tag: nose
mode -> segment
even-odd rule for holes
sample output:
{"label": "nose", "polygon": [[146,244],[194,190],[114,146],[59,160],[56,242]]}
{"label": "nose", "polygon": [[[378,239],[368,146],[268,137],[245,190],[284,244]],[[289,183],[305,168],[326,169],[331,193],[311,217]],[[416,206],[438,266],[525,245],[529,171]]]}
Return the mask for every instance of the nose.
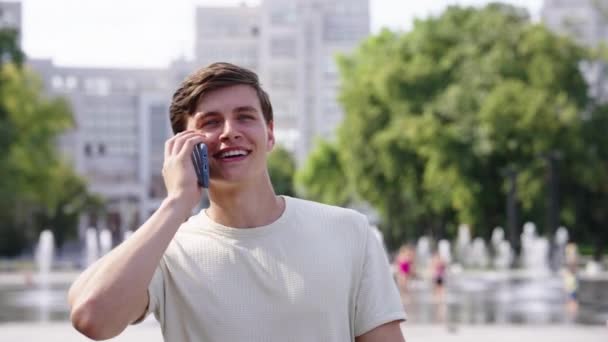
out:
{"label": "nose", "polygon": [[232,120],[226,120],[224,123],[222,131],[220,137],[220,141],[227,141],[240,138],[241,134],[238,129],[237,124]]}

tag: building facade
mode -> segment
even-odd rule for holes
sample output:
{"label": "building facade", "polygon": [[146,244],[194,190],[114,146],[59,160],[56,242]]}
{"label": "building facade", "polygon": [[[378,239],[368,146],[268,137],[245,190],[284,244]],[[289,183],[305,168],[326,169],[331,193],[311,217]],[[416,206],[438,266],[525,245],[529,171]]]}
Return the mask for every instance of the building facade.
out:
{"label": "building facade", "polygon": [[589,46],[595,46],[601,42],[605,42],[608,38],[608,1],[602,0],[544,0],[541,12],[541,17],[544,24],[553,31],[562,34],[570,36],[579,42]]}
{"label": "building facade", "polygon": [[76,126],[59,139],[60,152],[73,164],[76,171],[87,180],[90,191],[103,197],[107,204],[107,214],[103,217],[84,215],[80,223],[81,237],[87,227],[108,228],[113,234],[115,243],[121,240],[124,233],[141,225],[159,205],[166,194],[161,174],[165,142],[172,134],[168,117],[172,93],[180,82],[196,68],[218,61],[232,62],[258,72],[264,87],[269,92],[275,112],[275,133],[278,142],[296,154],[297,160],[302,161],[311,149],[315,137],[332,138],[336,127],[342,118],[342,111],[337,101],[338,79],[335,54],[351,52],[369,33],[369,0],[336,0],[332,2],[317,0],[265,0],[257,7],[200,7],[195,12],[195,60],[178,59],[165,68],[150,69],[75,68],[55,65],[51,60],[30,60],[27,65],[41,76],[47,93],[52,96],[64,96],[71,104]]}
{"label": "building facade", "polygon": [[19,44],[21,46],[22,36],[22,22],[21,7],[21,3],[17,2],[0,2],[0,28],[7,28],[16,29],[18,38]]}
{"label": "building facade", "polygon": [[[602,43],[608,43],[608,0],[544,0],[541,12],[541,18],[544,24],[551,30],[556,33],[568,36],[585,46],[594,47]],[[589,86],[589,95],[602,101],[608,101],[608,67],[605,63],[597,62],[589,62],[581,65],[581,69],[586,80]]]}
{"label": "building facade", "polygon": [[47,93],[52,96],[60,96],[68,99],[74,116],[75,128],[61,136],[58,142],[59,148],[66,160],[71,162],[76,172],[86,179],[89,191],[103,197],[107,205],[107,213],[103,218],[92,214],[83,216],[80,228],[82,232],[88,227],[109,228],[116,242],[120,241],[125,231],[135,229],[157,208],[160,201],[165,195],[161,174],[164,141],[171,135],[167,113],[170,99],[169,72],[164,69],[108,69],[63,67],[54,65],[51,60],[30,60],[27,65],[41,76]]}
{"label": "building facade", "polygon": [[200,66],[204,66],[219,61],[229,62],[257,71],[259,64],[258,47],[260,30],[259,26],[260,18],[260,10],[256,7],[238,6],[240,7],[200,7],[195,10],[195,43],[194,47],[196,63]]}
{"label": "building facade", "polygon": [[233,62],[257,71],[265,89],[269,92],[275,114],[275,133],[278,142],[294,153],[298,161],[303,161],[313,146],[315,138],[332,139],[343,114],[337,100],[338,86],[337,54],[350,52],[370,33],[369,0],[337,0],[332,2],[319,0],[265,0],[257,7],[244,6],[219,8],[201,7],[196,11],[195,64],[203,65],[219,61]]}

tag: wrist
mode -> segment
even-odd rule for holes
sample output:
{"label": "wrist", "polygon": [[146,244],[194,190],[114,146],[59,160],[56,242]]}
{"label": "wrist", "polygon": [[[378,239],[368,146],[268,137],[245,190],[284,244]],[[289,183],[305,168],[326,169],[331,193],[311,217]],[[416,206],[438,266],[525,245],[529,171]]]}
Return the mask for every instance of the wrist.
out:
{"label": "wrist", "polygon": [[185,196],[175,195],[169,195],[161,202],[160,208],[163,208],[172,211],[182,219],[184,220],[188,218],[191,214],[193,207],[190,203]]}

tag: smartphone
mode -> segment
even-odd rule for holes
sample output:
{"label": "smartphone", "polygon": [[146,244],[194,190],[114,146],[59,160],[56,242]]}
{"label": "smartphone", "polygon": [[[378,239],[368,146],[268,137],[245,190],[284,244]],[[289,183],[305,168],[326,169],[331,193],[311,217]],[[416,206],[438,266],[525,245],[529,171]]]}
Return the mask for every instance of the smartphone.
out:
{"label": "smartphone", "polygon": [[208,188],[209,186],[209,172],[208,153],[208,149],[204,143],[200,143],[195,145],[192,153],[192,160],[197,177],[199,187]]}

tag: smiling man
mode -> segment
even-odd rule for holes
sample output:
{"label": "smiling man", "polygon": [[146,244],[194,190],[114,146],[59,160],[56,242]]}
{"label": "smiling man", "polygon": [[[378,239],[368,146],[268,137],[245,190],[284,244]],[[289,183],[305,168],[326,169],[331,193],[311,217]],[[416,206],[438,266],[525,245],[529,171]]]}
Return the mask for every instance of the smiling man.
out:
{"label": "smiling man", "polygon": [[[170,111],[171,125],[176,134],[165,143],[163,176],[168,195],[157,211],[126,241],[83,272],[70,288],[68,299],[71,307],[71,318],[75,328],[92,339],[106,339],[117,335],[130,324],[141,320],[150,312],[160,321],[165,341],[403,341],[399,323],[406,318],[384,252],[364,216],[354,211],[275,194],[266,165],[268,154],[275,144],[272,106],[255,73],[228,63],[216,63],[197,71],[186,79],[174,95]],[[194,145],[201,142],[207,145],[210,158],[209,208],[189,217],[202,195],[190,158]]]}

